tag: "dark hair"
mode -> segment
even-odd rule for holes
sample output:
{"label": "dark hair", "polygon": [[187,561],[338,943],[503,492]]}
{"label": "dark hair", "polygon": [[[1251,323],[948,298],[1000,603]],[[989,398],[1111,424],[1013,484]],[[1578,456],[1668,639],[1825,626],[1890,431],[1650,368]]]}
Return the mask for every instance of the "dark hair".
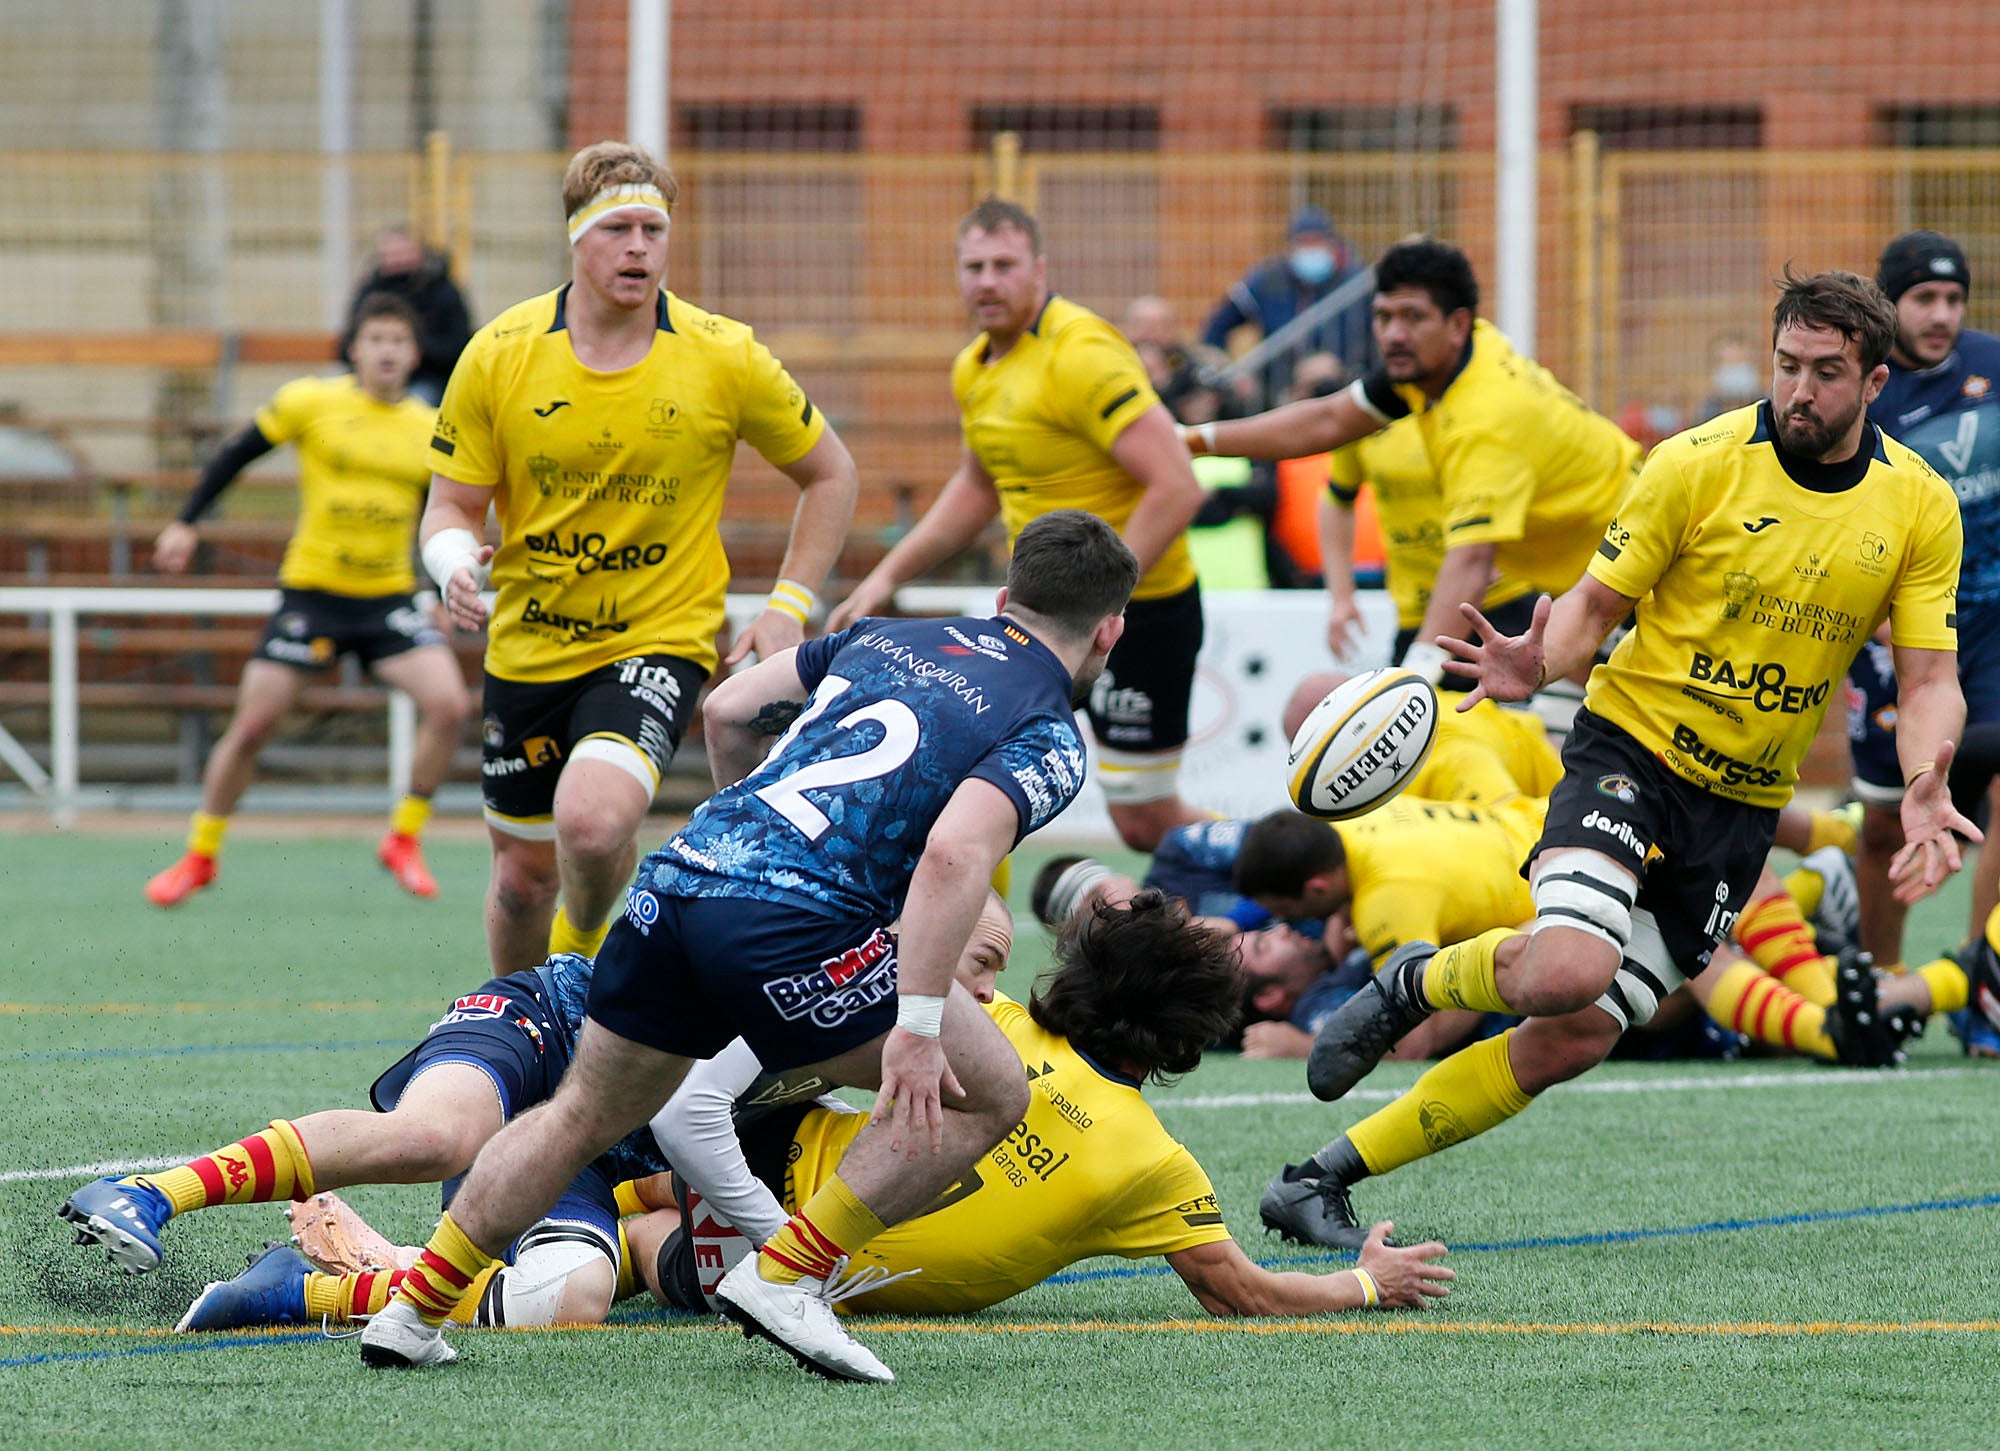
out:
{"label": "dark hair", "polygon": [[1006,229],[1018,230],[1028,238],[1033,256],[1041,256],[1042,248],[1038,225],[1033,215],[1017,203],[988,195],[961,219],[955,236],[962,240],[970,231],[977,230],[990,234]]}
{"label": "dark hair", "polygon": [[1242,1002],[1241,972],[1233,945],[1227,938],[1190,922],[1184,905],[1155,889],[1144,889],[1120,906],[1097,903],[1066,926],[1055,947],[1055,966],[1039,981],[1028,1006],[1035,1022],[1110,1070],[1133,1073],[1143,1081],[1163,1083],[1198,1066],[1204,1047],[1228,1037],[1235,1029]]}
{"label": "dark hair", "polygon": [[1421,236],[1395,244],[1385,252],[1375,266],[1375,287],[1377,295],[1405,288],[1422,288],[1445,315],[1461,309],[1477,312],[1480,291],[1469,258],[1454,245]]}
{"label": "dark hair", "polygon": [[1085,637],[1104,619],[1122,612],[1140,575],[1136,558],[1110,524],[1095,515],[1077,509],[1058,509],[1031,520],[1015,540],[1006,580],[1009,605],[1042,617],[1073,638]]}
{"label": "dark hair", "polygon": [[1876,283],[1852,272],[1832,271],[1806,275],[1796,274],[1788,261],[1778,285],[1780,294],[1773,313],[1773,344],[1780,331],[1792,326],[1836,331],[1857,346],[1864,375],[1887,360],[1898,333],[1896,308]]}
{"label": "dark hair", "polygon": [[1344,845],[1337,831],[1326,823],[1291,810],[1279,810],[1256,820],[1245,834],[1234,865],[1233,884],[1238,895],[1254,899],[1269,896],[1298,897],[1309,878],[1337,870],[1345,861]]}
{"label": "dark hair", "polygon": [[400,296],[385,292],[371,292],[362,298],[355,309],[351,332],[356,335],[370,321],[388,318],[402,322],[408,327],[414,339],[421,341],[422,330],[420,317],[412,305]]}

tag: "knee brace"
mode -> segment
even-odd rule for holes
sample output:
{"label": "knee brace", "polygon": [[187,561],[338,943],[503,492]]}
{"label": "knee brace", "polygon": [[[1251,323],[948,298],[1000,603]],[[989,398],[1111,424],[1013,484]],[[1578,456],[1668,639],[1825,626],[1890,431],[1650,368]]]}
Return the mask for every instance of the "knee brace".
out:
{"label": "knee brace", "polygon": [[491,1280],[479,1308],[477,1324],[525,1326],[553,1326],[569,1277],[596,1262],[609,1263],[615,1280],[617,1265],[615,1253],[595,1235],[571,1226],[543,1223],[525,1235],[512,1262]]}
{"label": "knee brace", "polygon": [[1632,936],[1632,910],[1638,887],[1635,878],[1599,853],[1581,848],[1557,848],[1543,854],[1530,891],[1538,914],[1528,929],[1531,935],[1550,927],[1564,927],[1588,932],[1614,947],[1623,957]]}

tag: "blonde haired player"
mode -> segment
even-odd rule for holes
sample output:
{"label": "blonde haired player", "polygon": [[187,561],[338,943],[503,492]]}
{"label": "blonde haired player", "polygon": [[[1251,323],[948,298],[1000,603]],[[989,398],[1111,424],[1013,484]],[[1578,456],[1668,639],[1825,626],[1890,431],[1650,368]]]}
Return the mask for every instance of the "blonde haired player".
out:
{"label": "blonde haired player", "polygon": [[1095,313],[1050,292],[1037,221],[1017,204],[988,198],[960,222],[956,251],[961,295],[982,331],[953,363],[951,382],[960,409],[965,445],[961,463],[928,511],[831,616],[830,629],[891,608],[896,589],[967,549],[997,514],[1013,541],[1033,518],[1061,508],[1081,508],[1111,522],[1138,558],[1143,574],[1127,614],[1127,631],[1088,700],[1096,771],[1114,827],[1128,847],[1149,852],[1176,826],[1203,818],[1180,799],[1177,783],[1204,617],[1185,534],[1203,495],[1169,415],[1131,344]]}
{"label": "blonde haired player", "polygon": [[[852,459],[820,413],[749,328],[663,291],[676,179],[639,147],[606,141],[577,152],[562,179],[572,265],[568,284],[510,308],[477,333],[458,363],[441,406],[431,451],[432,491],[421,529],[425,563],[461,629],[489,625],[480,592],[489,573],[497,596],[490,620],[483,724],[485,808],[494,858],[485,922],[495,972],[529,968],[551,951],[594,952],[637,862],[635,836],[717,655],[729,569],[717,525],[740,438],[801,488],[779,581],[765,610],[735,641],[722,663],[772,655],[800,643],[819,588],[843,544],[858,486]],[[480,543],[489,506],[501,519],[498,551]]]}
{"label": "blonde haired player", "polygon": [[192,819],[184,855],[146,884],[148,901],[173,908],[214,881],[228,819],[254,776],[258,754],[295,703],[308,677],[352,653],[380,679],[408,693],[417,707],[418,727],[409,788],[378,847],[378,856],[404,890],[428,899],[438,890],[418,847],[434,793],[446,775],[470,705],[458,662],[413,596],[412,542],[425,486],[424,448],[434,411],[407,391],[419,358],[418,317],[400,298],[376,293],[360,302],[348,355],[354,372],[337,378],[303,378],[287,384],[211,460],[177,520],[162,531],[155,545],[154,565],[170,575],[186,571],[199,541],[198,520],[247,465],[288,441],[299,451],[300,515],[280,567],[281,602],[241,679],[234,716],[205,766],[201,805]]}

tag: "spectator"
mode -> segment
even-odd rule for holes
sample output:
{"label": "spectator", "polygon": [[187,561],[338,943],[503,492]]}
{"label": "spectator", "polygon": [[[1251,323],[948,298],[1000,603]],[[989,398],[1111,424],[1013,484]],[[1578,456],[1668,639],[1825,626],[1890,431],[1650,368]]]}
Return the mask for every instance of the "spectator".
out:
{"label": "spectator", "polygon": [[[1318,511],[1328,483],[1328,454],[1320,453],[1275,463],[1275,503],[1271,526],[1271,573],[1274,584],[1286,588],[1316,588],[1321,584],[1322,556]],[[1298,360],[1286,400],[1328,396],[1349,382],[1341,362],[1329,353],[1315,353]]]}
{"label": "spectator", "polygon": [[[1264,259],[1233,285],[1208,320],[1202,342],[1220,348],[1237,328],[1252,324],[1267,338],[1353,278],[1360,269],[1350,245],[1336,233],[1324,211],[1308,205],[1295,213],[1287,232],[1287,252]],[[1372,361],[1371,298],[1363,293],[1353,304],[1315,326],[1293,351],[1268,361],[1258,377],[1267,399],[1279,399],[1291,382],[1297,357],[1308,352],[1331,352],[1352,376],[1361,374]]]}
{"label": "spectator", "polygon": [[1162,297],[1150,295],[1134,298],[1128,305],[1120,328],[1139,354],[1157,394],[1172,412],[1179,397],[1198,384],[1199,367],[1182,331],[1172,304]]}
{"label": "spectator", "polygon": [[351,347],[362,300],[372,294],[387,293],[403,299],[416,312],[420,325],[420,363],[408,386],[409,394],[434,407],[440,403],[446,381],[472,333],[468,305],[460,288],[451,279],[446,258],[431,251],[407,225],[399,224],[384,229],[377,237],[373,270],[361,281],[350,307],[349,320],[341,342],[342,356]]}
{"label": "spectator", "polygon": [[[1267,539],[1276,492],[1271,468],[1244,459],[1200,458],[1193,461],[1194,473],[1204,492],[1203,504],[1189,527],[1186,540],[1200,581],[1206,588],[1224,590],[1259,590],[1271,587]],[[1181,392],[1170,408],[1178,423],[1196,425],[1235,415],[1232,398],[1213,385],[1196,382]]]}
{"label": "spectator", "polygon": [[[1759,350],[1756,345],[1740,337],[1721,337],[1712,344],[1712,372],[1708,390],[1698,407],[1693,423],[1705,421],[1722,413],[1757,402],[1763,397],[1763,376],[1759,363]],[[1669,429],[1668,434],[1679,430]]]}

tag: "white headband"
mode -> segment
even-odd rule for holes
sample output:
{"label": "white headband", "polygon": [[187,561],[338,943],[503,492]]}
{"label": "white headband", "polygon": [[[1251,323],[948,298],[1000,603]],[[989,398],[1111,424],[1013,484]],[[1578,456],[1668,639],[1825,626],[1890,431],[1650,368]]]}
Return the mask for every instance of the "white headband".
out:
{"label": "white headband", "polygon": [[569,241],[573,245],[596,224],[612,212],[628,208],[637,207],[657,212],[663,220],[670,220],[670,206],[661,190],[651,185],[626,183],[605,188],[568,216]]}

